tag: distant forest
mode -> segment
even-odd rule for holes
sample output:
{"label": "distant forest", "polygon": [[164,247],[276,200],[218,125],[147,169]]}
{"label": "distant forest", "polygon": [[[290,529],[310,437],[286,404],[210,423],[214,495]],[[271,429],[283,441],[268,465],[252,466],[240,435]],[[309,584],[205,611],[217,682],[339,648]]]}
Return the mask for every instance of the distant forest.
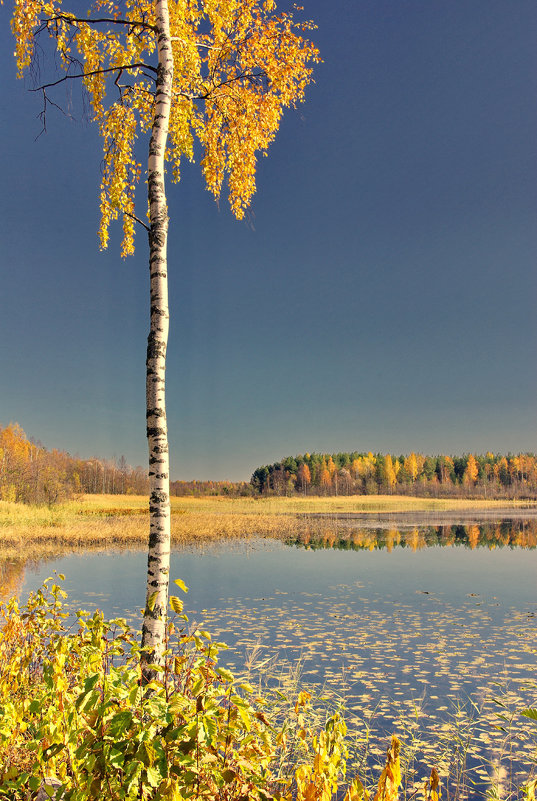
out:
{"label": "distant forest", "polygon": [[[27,438],[21,426],[16,423],[4,427],[0,426],[0,500],[51,505],[84,494],[148,494],[149,488],[147,469],[140,466],[131,467],[123,456],[111,459],[93,458],[83,459],[55,449],[49,450],[37,441]],[[227,495],[252,494],[251,485],[245,482],[207,481],[175,481],[170,484],[171,495]]]}
{"label": "distant forest", "polygon": [[250,482],[257,494],[291,495],[296,494],[321,495],[366,495],[383,493],[443,497],[454,496],[484,498],[537,498],[537,457],[533,454],[502,455],[496,454],[451,456],[445,455],[432,456],[415,453],[404,455],[361,453],[355,451],[335,454],[315,453],[283,458],[280,462],[255,469]]}
{"label": "distant forest", "polygon": [[[171,496],[198,496],[323,495],[379,494],[384,493],[445,497],[449,496],[499,498],[537,498],[537,457],[533,454],[504,455],[496,454],[452,456],[401,455],[351,452],[331,454],[314,453],[285,458],[273,464],[256,469],[249,482],[213,481],[171,481],[170,489]],[[149,490],[147,468],[129,466],[124,457],[105,459],[95,457],[83,459],[55,449],[49,450],[37,441],[27,438],[22,428],[16,423],[0,428],[0,500],[27,503],[53,504],[82,494],[147,494]]]}

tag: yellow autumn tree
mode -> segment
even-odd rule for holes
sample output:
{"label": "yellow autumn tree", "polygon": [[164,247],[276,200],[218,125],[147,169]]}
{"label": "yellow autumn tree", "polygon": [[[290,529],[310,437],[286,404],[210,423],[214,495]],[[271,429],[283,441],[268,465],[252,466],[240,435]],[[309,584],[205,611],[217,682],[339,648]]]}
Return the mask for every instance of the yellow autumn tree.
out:
{"label": "yellow autumn tree", "polygon": [[[256,158],[273,142],[284,109],[303,100],[319,52],[303,34],[313,27],[310,22],[295,23],[292,13],[277,13],[274,0],[96,0],[87,8],[64,6],[62,0],[16,0],[12,22],[19,75],[33,67],[33,74],[42,74],[35,64],[37,54],[45,52],[48,39],[53,51],[49,64],[61,70],[36,87],[42,94],[44,116],[54,103],[53,93],[57,85],[79,79],[85,87],[104,145],[100,194],[100,244],[107,247],[111,222],[120,218],[123,225],[122,256],[133,253],[135,226],[140,225],[148,232],[150,279],[150,327],[147,351],[146,393],[150,491],[150,522],[146,602],[142,640],[145,681],[156,675],[149,665],[162,662],[168,600],[170,532],[168,441],[165,404],[165,369],[169,319],[167,275],[168,215],[165,186],[166,164],[176,182],[180,177],[183,157],[193,160],[196,140],[201,150],[201,165],[207,187],[217,199],[226,179],[231,210],[240,220],[255,191]],[[143,176],[147,181],[148,214],[136,209],[136,189]],[[143,170],[136,146],[139,135],[148,137],[147,169]]]}
{"label": "yellow autumn tree", "polygon": [[404,461],[404,467],[413,482],[415,482],[417,478],[418,474],[418,464],[417,459],[415,453],[411,453]]}
{"label": "yellow autumn tree", "polygon": [[[364,478],[368,478],[372,476],[375,472],[376,460],[375,456],[370,452],[365,456],[361,457],[357,460],[357,469],[359,477]],[[353,469],[355,463],[353,461]]]}
{"label": "yellow autumn tree", "polygon": [[466,484],[473,485],[476,483],[479,473],[479,469],[478,464],[474,456],[471,453],[468,457],[467,465],[465,471],[463,479]]}
{"label": "yellow autumn tree", "polygon": [[384,473],[386,482],[388,487],[390,491],[393,490],[397,480],[397,478],[392,458],[390,454],[385,455],[384,468]]}
{"label": "yellow autumn tree", "polygon": [[323,459],[320,475],[320,486],[324,491],[328,491],[332,485],[332,481],[331,476],[326,464]]}
{"label": "yellow autumn tree", "polygon": [[311,483],[311,472],[308,465],[304,462],[299,466],[297,474],[297,488],[301,489],[305,495],[308,487]]}

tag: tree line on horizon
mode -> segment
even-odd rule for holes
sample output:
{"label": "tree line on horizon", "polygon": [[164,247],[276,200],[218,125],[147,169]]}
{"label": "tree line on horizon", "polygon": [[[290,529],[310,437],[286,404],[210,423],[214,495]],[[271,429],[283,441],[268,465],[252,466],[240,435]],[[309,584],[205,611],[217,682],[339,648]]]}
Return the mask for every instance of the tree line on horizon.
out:
{"label": "tree line on horizon", "polygon": [[18,423],[11,423],[4,427],[0,426],[0,499],[5,501],[51,505],[82,494],[148,494],[147,470],[140,467],[131,467],[123,456],[111,459],[92,458],[83,459],[57,449],[48,450],[40,442],[28,437]]}
{"label": "tree line on horizon", "polygon": [[281,461],[257,468],[251,478],[251,485],[257,495],[349,495],[394,494],[502,498],[537,498],[537,457],[531,453],[502,455],[488,452],[484,455],[475,454],[431,456],[413,452],[407,455],[354,452],[330,453],[316,453],[285,457]]}
{"label": "tree line on horizon", "polygon": [[[85,494],[124,494],[147,495],[149,491],[148,470],[139,466],[131,467],[123,456],[110,459],[96,458],[84,459],[57,449],[48,450],[39,441],[27,437],[19,423],[11,423],[4,427],[0,424],[0,500],[16,502],[52,505]],[[215,481],[172,481],[170,485],[170,494],[174,496],[252,495],[252,486],[247,482]]]}
{"label": "tree line on horizon", "polygon": [[[316,453],[287,457],[278,462],[255,469],[250,482],[214,481],[171,481],[170,494],[175,497],[293,495],[343,495],[391,493],[442,496],[520,498],[537,498],[537,457],[530,453],[504,456],[500,454],[449,456],[429,456],[417,453],[404,455],[361,453],[355,451],[335,454]],[[105,459],[95,457],[84,459],[57,449],[47,449],[40,442],[28,437],[18,423],[11,423],[3,428],[0,424],[0,500],[51,505],[83,494],[149,494],[148,469],[130,466],[124,457]]]}

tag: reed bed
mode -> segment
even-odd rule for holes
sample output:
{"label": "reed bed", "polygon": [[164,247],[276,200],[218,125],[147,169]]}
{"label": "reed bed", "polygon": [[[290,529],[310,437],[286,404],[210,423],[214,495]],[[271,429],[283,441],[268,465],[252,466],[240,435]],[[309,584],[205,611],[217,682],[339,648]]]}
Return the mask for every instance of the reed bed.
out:
{"label": "reed bed", "polygon": [[[18,549],[48,544],[52,547],[63,546],[125,546],[146,543],[148,536],[148,514],[130,517],[118,516],[103,517],[95,516],[67,522],[65,526],[59,525],[7,526],[0,529],[0,553],[8,547]],[[292,516],[233,514],[223,515],[206,513],[186,514],[171,517],[172,541],[176,544],[262,535],[274,536],[298,533],[306,529],[306,521]]]}
{"label": "reed bed", "polygon": [[[148,539],[149,515],[141,503],[147,504],[147,499],[135,498],[132,506],[123,505],[116,496],[105,500],[115,502],[115,507],[100,504],[67,504],[54,509],[23,507],[13,504],[0,504],[0,558],[29,557],[37,553],[41,556],[56,554],[60,551],[101,548],[128,548],[145,547]],[[219,539],[259,536],[281,536],[298,535],[306,530],[306,522],[295,515],[235,512],[230,504],[221,511],[208,511],[191,507],[187,510],[179,509],[173,504],[171,526],[173,544],[180,545],[192,542],[206,542]]]}
{"label": "reed bed", "polygon": [[[411,511],[451,511],[495,509],[537,508],[536,501],[432,498],[389,495],[363,495],[333,497],[301,496],[281,497],[275,496],[252,498],[228,498],[221,496],[201,498],[188,497],[172,498],[172,510],[245,514],[320,514],[369,513],[373,514],[383,512],[393,513]],[[142,497],[142,502],[148,503]],[[97,498],[106,496],[93,496]]]}
{"label": "reed bed", "polygon": [[[362,495],[329,497],[305,496],[282,497],[278,496],[233,498],[222,496],[196,497],[172,497],[171,502],[172,513],[265,514],[287,515],[292,514],[322,514],[398,512],[413,511],[447,511],[537,508],[537,502],[525,500],[499,500],[448,498],[426,498],[391,495]],[[34,506],[0,501],[0,528],[13,523],[28,525],[41,524],[49,526],[56,526],[81,516],[132,516],[147,512],[148,496],[124,495],[96,495],[82,496],[68,502],[52,506]]]}
{"label": "reed bed", "polygon": [[[231,498],[219,497],[197,498],[172,498],[172,542],[177,545],[221,539],[259,536],[282,537],[306,535],[314,528],[324,527],[340,514],[367,513],[429,512],[537,508],[536,504],[517,502],[419,498],[395,496],[351,496],[347,497],[305,497]],[[146,496],[90,495],[56,506],[31,506],[0,501],[0,557],[44,555],[68,549],[146,546],[148,534],[148,500]]]}

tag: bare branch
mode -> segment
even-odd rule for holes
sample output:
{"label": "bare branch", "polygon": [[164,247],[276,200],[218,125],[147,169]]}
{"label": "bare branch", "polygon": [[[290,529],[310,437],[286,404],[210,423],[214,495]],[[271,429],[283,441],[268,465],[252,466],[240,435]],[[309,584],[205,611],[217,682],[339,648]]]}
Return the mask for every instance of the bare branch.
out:
{"label": "bare branch", "polygon": [[[212,86],[202,93],[192,93],[177,91],[172,92],[174,97],[183,97],[192,101],[199,100],[207,100],[209,97],[213,99],[218,97],[217,90],[227,86],[232,86],[233,84],[243,80],[249,80],[253,85],[261,86],[263,82],[262,79],[267,78],[266,72],[261,71],[257,73],[252,73],[244,72],[227,80],[218,82],[213,82]],[[223,93],[219,96],[224,96]]]}
{"label": "bare branch", "polygon": [[140,27],[154,32],[158,32],[156,26],[150,24],[139,20],[135,21],[109,18],[79,18],[66,15],[59,15],[42,21],[44,25],[53,22],[61,20],[71,24],[79,23],[84,24],[95,24],[102,23],[124,25],[130,26],[133,29]]}
{"label": "bare branch", "polygon": [[41,135],[47,132],[46,119],[47,109],[47,105],[51,105],[57,109],[65,116],[70,119],[72,119],[71,115],[65,112],[63,108],[50,99],[46,93],[45,89],[43,89],[43,107],[41,111],[38,116],[42,124],[42,128],[39,134],[35,137],[35,141],[40,138]]}
{"label": "bare branch", "polygon": [[150,228],[141,220],[135,215],[127,211],[123,211],[122,213],[131,218],[145,228],[147,232],[150,232]]}
{"label": "bare branch", "polygon": [[123,70],[142,69],[147,69],[153,71],[156,75],[157,71],[155,67],[142,63],[133,63],[135,64],[130,64],[96,70],[85,73],[75,74],[68,74],[64,76],[56,81],[45,84],[30,90],[32,92],[44,91],[45,89],[53,87],[67,80],[88,77],[94,75],[116,72],[120,74]]}
{"label": "bare branch", "polygon": [[262,79],[267,77],[266,72],[261,70],[256,73],[243,72],[228,79],[218,82],[213,83],[213,88],[203,97],[208,97],[211,93],[213,91],[232,84],[239,82],[243,80],[247,80],[256,85],[262,85]]}

